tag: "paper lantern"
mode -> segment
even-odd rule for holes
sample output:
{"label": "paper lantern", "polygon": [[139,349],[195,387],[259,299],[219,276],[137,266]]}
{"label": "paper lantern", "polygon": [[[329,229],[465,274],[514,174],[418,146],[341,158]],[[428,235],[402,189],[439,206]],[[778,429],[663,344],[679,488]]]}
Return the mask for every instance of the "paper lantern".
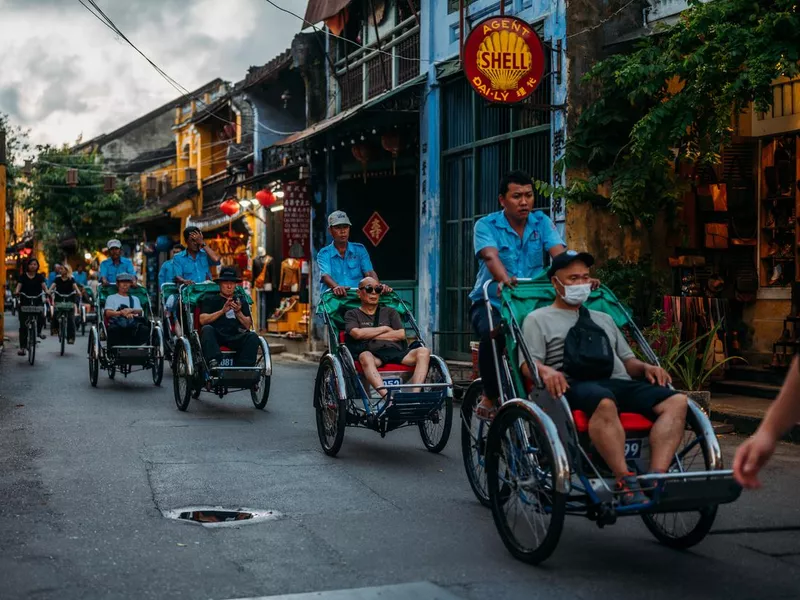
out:
{"label": "paper lantern", "polygon": [[220,210],[226,215],[230,217],[236,214],[239,210],[239,204],[236,200],[232,198],[228,198],[220,204]]}
{"label": "paper lantern", "polygon": [[381,139],[382,147],[393,156],[393,175],[396,175],[396,160],[399,154],[400,146],[400,135],[396,131],[382,134]]}
{"label": "paper lantern", "polygon": [[359,144],[353,145],[351,150],[354,158],[362,165],[362,170],[364,183],[366,183],[367,164],[371,157],[370,148],[367,144]]}
{"label": "paper lantern", "polygon": [[265,188],[266,189],[259,190],[255,195],[256,200],[258,201],[261,206],[266,208],[274,204],[277,199],[273,193],[269,190]]}
{"label": "paper lantern", "polygon": [[156,247],[159,252],[166,252],[170,250],[174,244],[172,240],[169,236],[165,235],[159,235],[156,240]]}

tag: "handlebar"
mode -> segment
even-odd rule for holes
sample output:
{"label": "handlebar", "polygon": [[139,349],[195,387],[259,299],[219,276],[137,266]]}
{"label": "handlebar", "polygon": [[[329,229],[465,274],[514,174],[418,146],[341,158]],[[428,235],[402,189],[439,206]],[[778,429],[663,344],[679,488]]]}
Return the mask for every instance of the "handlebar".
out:
{"label": "handlebar", "polygon": [[19,296],[32,300],[44,299],[45,294],[42,291],[41,293],[34,296],[30,296],[21,292],[16,296]]}

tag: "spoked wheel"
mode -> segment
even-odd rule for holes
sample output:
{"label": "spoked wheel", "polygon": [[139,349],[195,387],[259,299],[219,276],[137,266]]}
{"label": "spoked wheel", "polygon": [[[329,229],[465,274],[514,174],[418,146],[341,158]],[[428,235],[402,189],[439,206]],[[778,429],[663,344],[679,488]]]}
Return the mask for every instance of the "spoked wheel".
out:
{"label": "spoked wheel", "polygon": [[186,351],[181,345],[176,345],[173,376],[174,390],[174,396],[177,407],[180,411],[186,411],[190,402],[192,391],[192,379],[189,374],[188,357]]}
{"label": "spoked wheel", "polygon": [[260,369],[258,382],[251,389],[251,398],[255,407],[260,410],[264,409],[268,401],[269,397],[271,382],[271,377],[267,375],[266,358],[263,347],[259,346],[256,365]]}
{"label": "spoked wheel", "polygon": [[330,456],[336,456],[342,445],[346,423],[346,410],[345,401],[340,401],[337,394],[336,375],[331,360],[323,360],[319,368],[316,379],[314,397],[316,409],[316,421],[319,438],[324,452]]}
{"label": "spoked wheel", "polygon": [[59,335],[60,351],[60,355],[63,356],[65,351],[66,337],[66,319],[62,318],[59,321]]}
{"label": "spoked wheel", "polygon": [[99,372],[100,362],[95,349],[95,332],[90,329],[89,342],[89,379],[90,383],[93,387],[97,387]]}
{"label": "spoked wheel", "polygon": [[33,366],[35,361],[35,357],[38,337],[37,334],[37,327],[34,321],[34,323],[28,326],[28,338],[27,343],[28,357],[28,361],[31,366]]}
{"label": "spoked wheel", "polygon": [[490,507],[487,486],[487,481],[485,467],[486,440],[489,429],[489,423],[475,416],[474,410],[480,400],[483,389],[481,381],[476,381],[468,388],[462,401],[461,414],[461,442],[463,462],[470,485],[476,497],[483,506]]}
{"label": "spoked wheel", "polygon": [[555,491],[553,472],[550,466],[555,464],[549,439],[527,411],[520,407],[512,407],[499,413],[490,429],[487,445],[487,460],[486,469],[488,493],[496,528],[507,548],[515,558],[531,564],[538,564],[550,556],[558,543],[563,527],[566,503],[565,495]]}
{"label": "spoked wheel", "polygon": [[[642,514],[642,518],[647,528],[659,542],[671,548],[680,549],[690,548],[703,540],[714,524],[718,506],[713,505],[691,512]],[[701,429],[690,411],[687,415],[687,425],[669,472],[709,471],[712,467],[710,458],[700,436]]]}
{"label": "spoked wheel", "polygon": [[154,348],[154,355],[152,368],[152,376],[154,385],[159,386],[162,382],[164,370],[164,355],[160,348],[163,348],[163,341],[161,332],[155,327],[153,334],[153,338],[151,342]]}
{"label": "spoked wheel", "polygon": [[[437,453],[444,449],[449,439],[452,426],[453,409],[452,398],[448,393],[444,399],[441,406],[435,411],[423,422],[419,424],[420,435],[425,446],[431,453]],[[446,383],[444,375],[438,362],[432,361],[430,365],[426,379],[426,383]]]}

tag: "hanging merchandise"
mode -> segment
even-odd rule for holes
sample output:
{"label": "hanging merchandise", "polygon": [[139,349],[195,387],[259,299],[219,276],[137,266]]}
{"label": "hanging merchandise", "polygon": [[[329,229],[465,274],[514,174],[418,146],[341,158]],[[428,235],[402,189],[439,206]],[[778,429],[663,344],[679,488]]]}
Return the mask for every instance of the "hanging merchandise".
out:
{"label": "hanging merchandise", "polygon": [[383,148],[392,155],[393,163],[392,162],[393,167],[392,174],[396,176],[396,160],[399,154],[400,144],[400,135],[395,131],[386,133],[381,136],[381,143]]}
{"label": "hanging merchandise", "polygon": [[288,258],[281,262],[281,271],[279,287],[279,291],[284,293],[293,292],[297,292],[299,289],[300,275],[300,269],[301,261],[294,258]]}
{"label": "hanging merchandise", "polygon": [[262,207],[267,208],[273,205],[277,200],[276,196],[269,190],[265,188],[256,192],[255,197],[256,199]]}
{"label": "hanging merchandise", "polygon": [[361,164],[364,183],[366,183],[367,165],[371,157],[371,153],[369,145],[362,143],[352,145],[352,153],[354,158]]}
{"label": "hanging merchandise", "polygon": [[246,253],[240,252],[235,256],[235,261],[240,270],[243,271],[247,268],[248,262],[248,257]]}

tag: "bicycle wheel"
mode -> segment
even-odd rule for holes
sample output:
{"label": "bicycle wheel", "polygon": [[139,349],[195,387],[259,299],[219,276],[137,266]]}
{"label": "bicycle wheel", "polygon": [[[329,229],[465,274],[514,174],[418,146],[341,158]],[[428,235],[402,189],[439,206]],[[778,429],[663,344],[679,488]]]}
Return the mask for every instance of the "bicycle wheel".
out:
{"label": "bicycle wheel", "polygon": [[260,368],[259,381],[250,389],[252,402],[257,409],[261,410],[265,408],[269,398],[271,383],[271,376],[267,376],[266,357],[264,354],[263,348],[259,345],[256,366]]}
{"label": "bicycle wheel", "polygon": [[173,383],[174,396],[177,408],[181,411],[186,411],[190,403],[192,391],[192,379],[189,373],[189,366],[187,352],[180,343],[176,348],[174,364]]}
{"label": "bicycle wheel", "polygon": [[96,342],[95,338],[96,334],[94,330],[90,330],[89,341],[89,380],[92,387],[96,387],[97,385],[99,375],[100,361],[95,348]]}
{"label": "bicycle wheel", "polygon": [[66,318],[63,316],[59,318],[59,335],[60,351],[60,355],[63,356],[65,351],[66,337],[66,330],[67,326],[66,322]]}
{"label": "bicycle wheel", "polygon": [[34,365],[37,343],[37,328],[35,319],[30,319],[28,322],[28,340],[27,338],[28,361],[31,366]]}
{"label": "bicycle wheel", "polygon": [[[647,528],[660,543],[675,549],[687,549],[701,542],[707,535],[714,523],[718,506],[712,505],[699,510],[676,513],[664,513],[642,514],[642,518]],[[670,467],[669,472],[710,471],[712,467],[706,446],[702,443],[701,430],[693,413],[688,411],[686,429],[676,454],[677,458]]]}
{"label": "bicycle wheel", "polygon": [[479,403],[483,390],[482,382],[478,380],[470,385],[463,398],[461,410],[461,440],[462,456],[465,469],[470,485],[476,497],[482,505],[489,507],[490,503],[488,494],[485,463],[486,440],[489,429],[489,423],[476,417],[474,413],[475,406]]}
{"label": "bicycle wheel", "polygon": [[561,534],[565,517],[566,499],[565,495],[556,491],[551,465],[555,464],[550,442],[546,434],[523,407],[511,407],[498,413],[490,429],[487,445],[487,480],[489,497],[495,525],[506,547],[515,558],[531,564],[538,564],[550,556],[555,549]]}
{"label": "bicycle wheel", "polygon": [[340,401],[337,394],[336,373],[330,360],[323,360],[319,367],[315,382],[314,401],[316,409],[316,421],[318,434],[323,451],[330,456],[336,456],[342,445],[346,423],[346,410],[345,401]]}
{"label": "bicycle wheel", "polygon": [[153,334],[151,342],[154,348],[153,353],[152,376],[154,385],[159,386],[162,382],[164,370],[164,356],[160,349],[163,345],[163,341],[161,332],[159,328],[155,328]]}
{"label": "bicycle wheel", "polygon": [[[438,453],[444,449],[449,439],[452,426],[453,405],[451,396],[447,394],[439,408],[435,411],[423,422],[419,423],[420,436],[427,450],[433,453]],[[431,361],[425,383],[446,383],[444,373],[438,361]]]}

